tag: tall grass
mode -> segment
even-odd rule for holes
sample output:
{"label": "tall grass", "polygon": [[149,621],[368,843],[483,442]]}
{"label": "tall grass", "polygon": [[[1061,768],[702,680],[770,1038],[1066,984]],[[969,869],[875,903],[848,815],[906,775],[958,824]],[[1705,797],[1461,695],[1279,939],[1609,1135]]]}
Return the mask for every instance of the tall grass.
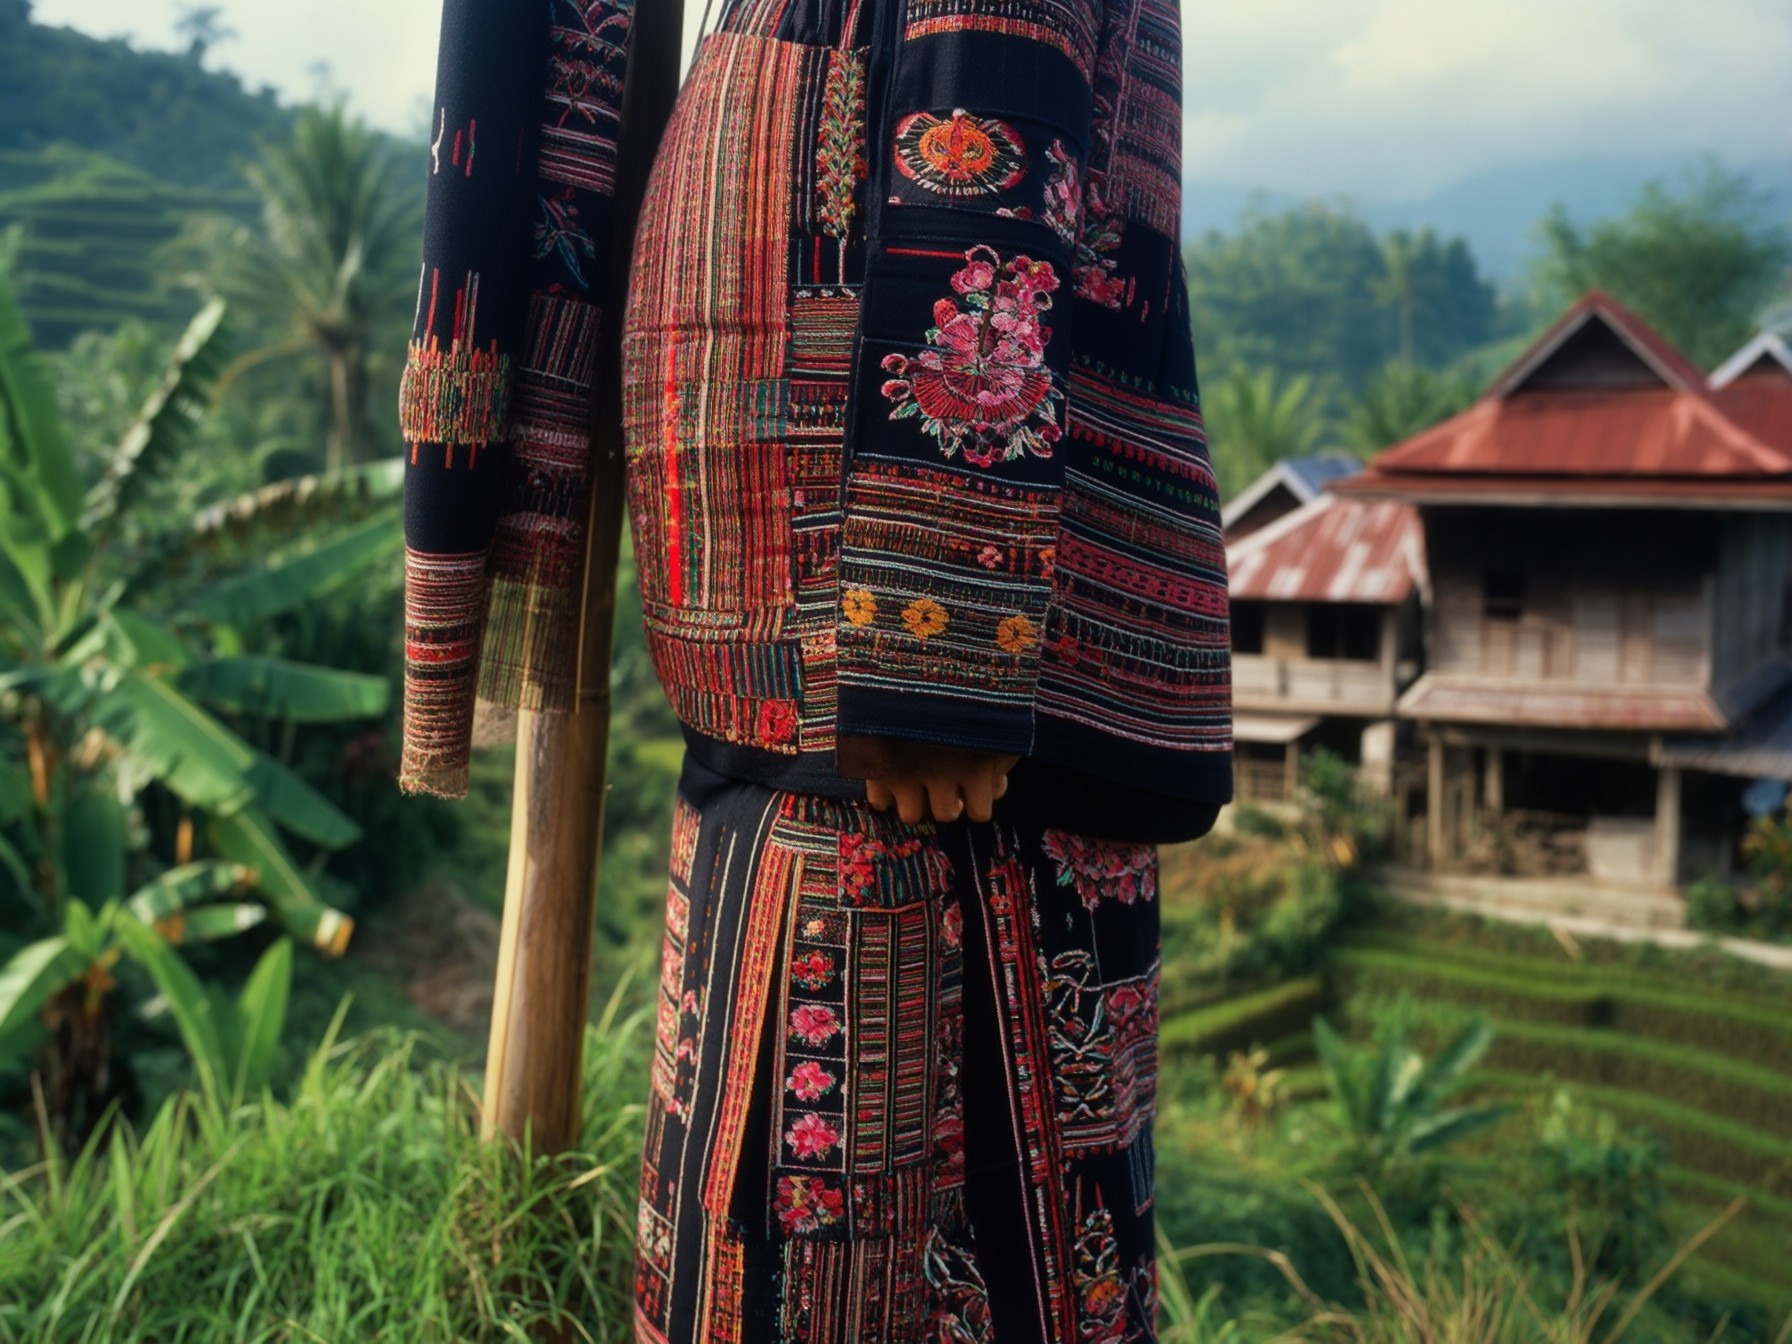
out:
{"label": "tall grass", "polygon": [[[1359,1307],[1325,1301],[1311,1289],[1285,1253],[1248,1245],[1214,1244],[1178,1250],[1160,1240],[1161,1344],[1230,1344],[1245,1339],[1240,1322],[1228,1318],[1217,1288],[1198,1295],[1187,1267],[1205,1258],[1240,1255],[1261,1259],[1276,1269],[1309,1315],[1300,1325],[1248,1337],[1325,1344],[1610,1344],[1663,1337],[1664,1319],[1646,1314],[1663,1288],[1695,1253],[1745,1208],[1741,1197],[1685,1242],[1642,1283],[1595,1277],[1586,1270],[1571,1231],[1570,1250],[1575,1270],[1565,1289],[1543,1285],[1518,1254],[1489,1235],[1468,1210],[1461,1210],[1463,1236],[1429,1245],[1422,1254],[1408,1250],[1378,1198],[1365,1183],[1361,1188],[1374,1230],[1365,1230],[1330,1193],[1309,1182],[1303,1182],[1331,1219],[1349,1249],[1363,1301]],[[1792,1315],[1788,1317],[1773,1344],[1792,1344]],[[1709,1340],[1726,1337],[1727,1322],[1720,1322]]]}
{"label": "tall grass", "polygon": [[140,1134],[122,1121],[106,1127],[72,1160],[54,1157],[0,1179],[0,1344],[167,1344],[171,1341],[520,1341],[550,1323],[569,1340],[608,1341],[631,1337],[629,1298],[644,1072],[642,1010],[625,1014],[619,994],[587,1032],[584,1134],[576,1152],[537,1158],[479,1138],[476,1082],[458,1062],[424,1058],[428,1045],[415,1033],[384,1029],[341,1041],[346,998],[287,1100],[267,1092],[232,1109],[186,1091],[170,1100]]}

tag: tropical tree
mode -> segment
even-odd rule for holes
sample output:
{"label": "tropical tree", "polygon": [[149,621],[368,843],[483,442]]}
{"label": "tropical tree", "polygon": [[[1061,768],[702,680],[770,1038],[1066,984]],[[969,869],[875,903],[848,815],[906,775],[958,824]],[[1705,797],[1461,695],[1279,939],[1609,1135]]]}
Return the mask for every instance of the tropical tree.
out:
{"label": "tropical tree", "polygon": [[1281,458],[1308,454],[1319,445],[1324,427],[1311,379],[1304,375],[1282,380],[1272,368],[1253,369],[1238,367],[1209,389],[1203,399],[1204,415],[1222,495],[1233,495]]}
{"label": "tropical tree", "polygon": [[1691,167],[1677,183],[1659,179],[1646,185],[1628,212],[1583,229],[1558,204],[1538,227],[1543,253],[1532,274],[1547,306],[1557,310],[1591,288],[1604,289],[1635,310],[1705,369],[1713,368],[1751,336],[1774,303],[1784,295],[1792,259],[1792,231],[1774,215],[1769,198],[1744,175],[1728,172],[1713,158]]}
{"label": "tropical tree", "polygon": [[[168,519],[160,547],[120,546],[121,520],[156,473],[174,460],[221,364],[222,302],[206,305],[176,347],[166,375],[91,486],[84,483],[10,287],[0,278],[0,764],[0,796],[0,954],[14,954],[0,974],[0,1021],[15,1026],[21,1003],[54,1029],[46,1043],[72,1094],[93,1092],[94,1073],[104,1071],[115,947],[105,932],[132,918],[173,941],[219,937],[253,925],[241,895],[268,909],[294,935],[331,954],[344,950],[353,922],[331,904],[325,879],[294,857],[288,834],[324,853],[358,839],[356,824],[274,755],[250,743],[231,725],[270,720],[299,725],[375,717],[387,704],[386,680],[252,654],[245,633],[268,618],[313,602],[398,549],[395,510],[269,548],[259,570],[170,584],[197,527]],[[178,817],[162,853],[145,816],[150,799],[169,801]]]}
{"label": "tropical tree", "polygon": [[235,37],[236,33],[222,21],[223,7],[216,5],[186,5],[176,22],[176,33],[188,42],[187,56],[197,65],[203,65],[205,56],[212,48]]}
{"label": "tropical tree", "polygon": [[1321,1016],[1313,1019],[1314,1042],[1336,1114],[1352,1142],[1358,1162],[1372,1175],[1476,1133],[1501,1119],[1510,1109],[1502,1106],[1446,1107],[1445,1102],[1465,1086],[1468,1073],[1490,1045],[1494,1034],[1485,1019],[1472,1022],[1430,1062],[1407,1044],[1403,1029],[1388,1030],[1374,1047],[1351,1049]]}
{"label": "tropical tree", "polygon": [[270,148],[246,173],[260,200],[260,224],[255,229],[214,220],[200,241],[220,261],[215,283],[228,298],[266,320],[275,336],[239,361],[230,374],[262,361],[313,353],[321,359],[330,405],[325,466],[333,470],[365,459],[371,447],[367,416],[370,369],[394,313],[405,314],[416,284],[412,261],[418,229],[415,194],[400,189],[407,170],[384,140],[337,102],[301,111],[288,141]]}
{"label": "tropical tree", "polygon": [[1390,359],[1441,368],[1495,337],[1498,300],[1461,238],[1443,239],[1430,229],[1381,236],[1349,210],[1310,205],[1278,213],[1249,209],[1231,234],[1208,233],[1185,251],[1191,302],[1205,366],[1213,374],[1239,366],[1273,367],[1284,376],[1308,375],[1320,392],[1356,393]]}
{"label": "tropical tree", "polygon": [[1415,263],[1418,249],[1411,232],[1402,229],[1392,231],[1381,240],[1385,272],[1376,287],[1380,296],[1396,310],[1399,338],[1398,352],[1399,366],[1410,370],[1414,363],[1414,326],[1416,305],[1414,279]]}
{"label": "tropical tree", "polygon": [[1379,370],[1346,411],[1339,432],[1343,443],[1364,457],[1406,440],[1463,409],[1475,399],[1475,387],[1467,380],[1452,373],[1396,363]]}

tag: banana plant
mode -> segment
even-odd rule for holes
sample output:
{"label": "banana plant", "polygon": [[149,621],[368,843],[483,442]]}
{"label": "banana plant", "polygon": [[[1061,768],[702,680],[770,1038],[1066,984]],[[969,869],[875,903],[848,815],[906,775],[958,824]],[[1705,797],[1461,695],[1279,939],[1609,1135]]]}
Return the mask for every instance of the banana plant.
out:
{"label": "banana plant", "polygon": [[[218,578],[216,564],[175,564],[170,559],[214,550],[220,533],[262,509],[253,497],[192,520],[133,518],[146,482],[175,463],[222,364],[223,304],[211,302],[194,319],[172,354],[166,374],[92,485],[85,486],[11,289],[0,276],[0,941],[14,956],[0,970],[0,1020],[36,1013],[51,1029],[49,1071],[92,1081],[107,1074],[105,1053],[93,1053],[109,1010],[110,966],[124,953],[174,975],[150,947],[235,932],[270,914],[293,936],[332,956],[346,949],[353,921],[333,904],[320,859],[360,838],[359,828],[308,781],[238,731],[244,723],[292,725],[376,718],[388,703],[387,680],[258,654],[252,647],[256,624],[315,603],[395,552],[401,541],[395,504],[400,474],[385,464],[310,492],[325,497],[351,488],[379,499],[343,523],[329,510],[311,510],[309,527],[256,537],[258,564]],[[181,819],[169,853],[151,853],[138,801],[156,790],[172,799]]]}
{"label": "banana plant", "polygon": [[[168,870],[125,900],[109,899],[95,911],[77,897],[64,902],[62,931],[23,947],[0,971],[0,1039],[32,1044],[32,1026],[77,1038],[81,1056],[107,1052],[108,1019],[100,1005],[116,984],[113,970],[124,957],[143,967],[158,992],[154,1007],[170,1012],[199,1076],[202,1095],[218,1106],[233,1107],[269,1078],[290,991],[292,942],[284,937],[268,947],[234,1002],[215,986],[202,984],[175,950],[176,945],[233,936],[264,922],[266,907],[254,902],[214,900],[250,887],[254,874],[241,865],[205,860]],[[104,1102],[104,1097],[47,1097],[53,1118],[66,1118]],[[72,1092],[85,1082],[65,1069],[52,1078],[50,1088]]]}
{"label": "banana plant", "polygon": [[1492,1125],[1510,1111],[1508,1106],[1447,1107],[1445,1103],[1466,1085],[1468,1074],[1493,1041],[1493,1030],[1484,1018],[1473,1021],[1430,1062],[1407,1044],[1401,1031],[1390,1032],[1377,1046],[1355,1049],[1347,1046],[1322,1016],[1313,1019],[1313,1039],[1333,1105],[1360,1158],[1372,1173],[1379,1173],[1412,1157],[1446,1146]]}
{"label": "banana plant", "polygon": [[221,302],[205,306],[176,347],[166,375],[92,487],[84,490],[11,290],[0,279],[0,716],[23,746],[24,771],[0,780],[0,826],[28,811],[36,825],[9,826],[0,837],[0,866],[47,915],[65,895],[91,895],[92,869],[122,866],[126,847],[122,802],[152,783],[169,791],[203,827],[216,856],[256,871],[259,895],[294,935],[332,954],[344,949],[353,923],[327,901],[323,884],[288,849],[287,834],[327,851],[354,843],[359,828],[306,780],[232,730],[224,715],[314,724],[377,716],[387,703],[386,680],[256,654],[246,649],[245,628],[319,599],[393,553],[400,541],[397,519],[389,507],[345,527],[287,542],[260,566],[161,600],[156,554],[121,564],[114,528],[145,480],[172,460],[220,365]]}

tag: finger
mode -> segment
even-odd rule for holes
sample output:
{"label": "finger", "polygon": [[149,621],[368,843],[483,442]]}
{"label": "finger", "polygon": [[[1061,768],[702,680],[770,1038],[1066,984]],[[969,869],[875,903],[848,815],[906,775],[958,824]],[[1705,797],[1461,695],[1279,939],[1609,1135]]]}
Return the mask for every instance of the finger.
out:
{"label": "finger", "polygon": [[938,822],[947,823],[955,820],[964,812],[965,802],[960,798],[958,781],[949,777],[932,777],[927,780],[927,790],[933,818]]}
{"label": "finger", "polygon": [[989,772],[979,772],[963,784],[964,813],[968,820],[981,823],[989,821],[992,815],[993,783]]}
{"label": "finger", "polygon": [[887,784],[879,780],[866,780],[867,802],[872,808],[881,812],[888,810],[893,800],[891,791]]}
{"label": "finger", "polygon": [[924,818],[927,806],[927,799],[925,791],[919,782],[909,779],[894,785],[893,791],[901,819],[904,823],[912,825],[920,823]]}
{"label": "finger", "polygon": [[999,776],[993,791],[993,798],[999,799],[1007,794],[1009,787],[1009,775],[1005,772]]}

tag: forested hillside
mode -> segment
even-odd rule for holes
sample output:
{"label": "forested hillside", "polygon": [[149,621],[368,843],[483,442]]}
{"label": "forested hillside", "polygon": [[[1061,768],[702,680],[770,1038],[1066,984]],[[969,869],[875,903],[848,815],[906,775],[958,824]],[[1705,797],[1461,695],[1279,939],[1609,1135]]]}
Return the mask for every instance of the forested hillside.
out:
{"label": "forested hillside", "polygon": [[285,134],[293,118],[267,90],[252,94],[231,74],[209,72],[188,55],[145,51],[32,21],[30,0],[0,0],[0,233],[16,225],[18,255],[10,267],[19,299],[42,346],[60,350],[84,330],[108,330],[133,317],[171,331],[189,318],[198,300],[164,250],[189,220],[203,213],[249,219],[255,206],[241,169],[258,157],[261,142]]}
{"label": "forested hillside", "polygon": [[[257,141],[291,120],[269,90],[251,94],[233,74],[209,72],[185,55],[135,50],[123,41],[95,39],[67,29],[46,26],[32,21],[30,0],[0,0],[0,150],[37,152],[59,143],[120,159],[165,184],[208,187],[235,186],[239,181],[237,164],[254,156]],[[15,186],[15,168],[0,169],[0,189]]]}

